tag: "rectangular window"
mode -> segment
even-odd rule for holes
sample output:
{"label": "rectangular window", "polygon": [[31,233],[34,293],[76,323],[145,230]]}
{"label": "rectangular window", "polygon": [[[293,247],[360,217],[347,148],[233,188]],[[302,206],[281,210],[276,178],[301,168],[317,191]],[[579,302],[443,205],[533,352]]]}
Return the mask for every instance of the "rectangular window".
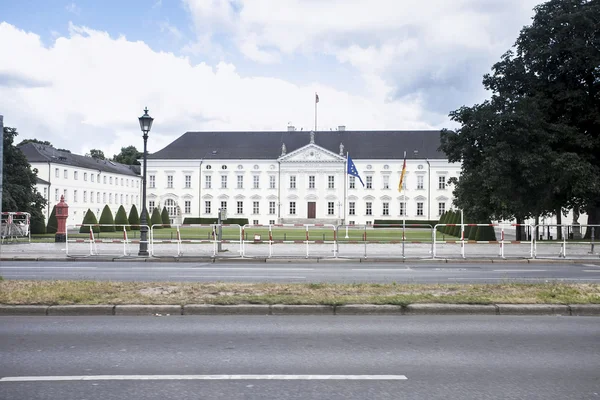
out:
{"label": "rectangular window", "polygon": [[221,187],[222,189],[226,189],[227,187],[227,177],[226,175],[222,175],[221,178]]}
{"label": "rectangular window", "polygon": [[333,215],[335,214],[334,203],[335,202],[328,202],[328,215]]}
{"label": "rectangular window", "polygon": [[97,192],[96,195],[96,199],[97,201],[95,202],[100,203],[100,192]]}
{"label": "rectangular window", "polygon": [[58,179],[59,175],[59,168],[55,168],[55,177],[57,177]]}
{"label": "rectangular window", "polygon": [[63,192],[63,196],[66,203],[68,200],[68,193],[67,189],[64,189]]}
{"label": "rectangular window", "polygon": [[66,169],[64,169],[64,178],[67,179],[68,179],[68,170]]}
{"label": "rectangular window", "polygon": [[129,205],[129,196],[127,193],[126,198],[126,205]]}
{"label": "rectangular window", "polygon": [[109,184],[111,184],[112,186],[113,182],[113,177],[109,177]]}
{"label": "rectangular window", "polygon": [[211,175],[207,175],[205,178],[205,188],[207,189],[211,189],[212,183],[212,177]]}
{"label": "rectangular window", "polygon": [[355,189],[356,185],[356,177],[353,176],[349,176],[349,188],[351,189]]}
{"label": "rectangular window", "polygon": [[269,214],[273,215],[274,214],[276,213],[276,203],[274,201],[270,201],[269,204]]}
{"label": "rectangular window", "polygon": [[296,213],[296,202],[290,202],[289,205],[289,214],[291,215],[295,215]]}
{"label": "rectangular window", "polygon": [[290,189],[296,189],[296,176],[290,176]]}
{"label": "rectangular window", "polygon": [[130,180],[128,179],[126,179],[126,187],[129,187]]}
{"label": "rectangular window", "polygon": [[87,201],[87,191],[83,191],[83,202],[86,203]]}
{"label": "rectangular window", "polygon": [[400,202],[400,211],[399,215],[401,216],[405,216],[406,214],[406,203],[404,202]]}
{"label": "rectangular window", "polygon": [[167,188],[173,188],[173,175],[167,175]]}
{"label": "rectangular window", "polygon": [[438,216],[441,216],[445,211],[445,204],[444,202],[440,202],[439,204],[438,202]]}
{"label": "rectangular window", "polygon": [[349,215],[355,215],[355,202],[349,202]]}
{"label": "rectangular window", "polygon": [[244,179],[243,175],[238,175],[237,178],[237,188],[239,189],[243,189],[243,183]]}
{"label": "rectangular window", "polygon": [[355,226],[355,221],[351,221],[353,220],[349,221],[349,225],[353,226],[354,224]]}
{"label": "rectangular window", "polygon": [[227,201],[221,201],[221,210],[227,210]]}
{"label": "rectangular window", "polygon": [[335,176],[328,176],[328,189],[334,189],[335,187]]}
{"label": "rectangular window", "polygon": [[48,188],[43,188],[43,196],[46,200],[47,198],[48,192]]}
{"label": "rectangular window", "polygon": [[91,182],[95,182],[95,175],[94,174],[90,174]]}
{"label": "rectangular window", "polygon": [[185,188],[191,188],[191,175],[185,175]]}
{"label": "rectangular window", "polygon": [[417,178],[417,189],[424,189],[424,176],[420,175],[418,175]]}
{"label": "rectangular window", "polygon": [[107,203],[107,199],[106,192],[103,192],[103,196],[102,197],[103,201],[102,202],[106,204]]}
{"label": "rectangular window", "polygon": [[253,214],[259,214],[259,201],[254,201],[253,204]]}
{"label": "rectangular window", "polygon": [[123,194],[120,194],[120,204],[123,204],[123,201],[124,197],[123,199]]}
{"label": "rectangular window", "polygon": [[274,225],[275,224],[275,220],[269,220],[269,224],[272,225]]}
{"label": "rectangular window", "polygon": [[383,189],[389,189],[389,175],[384,175],[383,178]]}
{"label": "rectangular window", "polygon": [[83,180],[86,181],[87,181],[88,174],[86,173],[88,172],[84,172],[83,176]]}
{"label": "rectangular window", "polygon": [[111,193],[109,193],[109,204],[112,204],[113,196],[113,194]]}
{"label": "rectangular window", "polygon": [[153,211],[155,207],[155,201],[148,201],[148,214],[151,214]]}
{"label": "rectangular window", "polygon": [[418,202],[417,205],[417,216],[423,216],[423,202]]}
{"label": "rectangular window", "polygon": [[211,201],[205,201],[205,212],[206,214],[210,214],[211,212]]}
{"label": "rectangular window", "polygon": [[254,175],[253,178],[253,188],[255,189],[259,189],[260,176],[258,175]]}
{"label": "rectangular window", "polygon": [[440,176],[438,179],[438,189],[443,190],[447,189],[446,188],[446,181],[445,176]]}
{"label": "rectangular window", "polygon": [[120,181],[120,185],[123,186],[123,178],[121,178]]}
{"label": "rectangular window", "polygon": [[366,221],[366,225],[369,226],[371,226],[372,225],[372,221]]}
{"label": "rectangular window", "polygon": [[382,214],[385,216],[389,216],[389,202],[383,202]]}
{"label": "rectangular window", "polygon": [[372,184],[373,180],[372,176],[366,176],[366,188],[368,189],[372,189]]}
{"label": "rectangular window", "polygon": [[269,178],[269,185],[270,189],[275,189],[276,187],[276,177],[272,175]]}
{"label": "rectangular window", "polygon": [[78,171],[74,171],[74,180],[78,180]]}
{"label": "rectangular window", "polygon": [[103,184],[106,184],[107,182],[107,176],[103,176]]}
{"label": "rectangular window", "polygon": [[315,177],[316,176],[313,175],[309,176],[309,184],[308,188],[311,189],[315,189]]}
{"label": "rectangular window", "polygon": [[155,188],[156,186],[156,182],[155,175],[149,175],[149,187],[151,188]]}
{"label": "rectangular window", "polygon": [[366,215],[372,215],[372,202],[366,202]]}
{"label": "rectangular window", "polygon": [[55,189],[55,201],[59,201],[59,189]]}
{"label": "rectangular window", "polygon": [[184,203],[184,213],[189,214],[191,213],[191,201],[187,200]]}
{"label": "rectangular window", "polygon": [[90,191],[90,202],[93,203],[94,203],[94,191]]}
{"label": "rectangular window", "polygon": [[237,201],[237,214],[243,214],[243,201]]}

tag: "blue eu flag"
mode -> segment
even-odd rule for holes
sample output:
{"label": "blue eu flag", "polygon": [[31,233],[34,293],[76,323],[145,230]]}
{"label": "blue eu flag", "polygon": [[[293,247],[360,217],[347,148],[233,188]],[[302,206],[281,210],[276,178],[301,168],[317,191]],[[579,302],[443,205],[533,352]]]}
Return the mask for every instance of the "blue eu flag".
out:
{"label": "blue eu flag", "polygon": [[354,163],[350,157],[351,156],[347,155],[347,171],[348,175],[354,176],[358,178],[363,186],[364,188],[364,183],[361,178]]}

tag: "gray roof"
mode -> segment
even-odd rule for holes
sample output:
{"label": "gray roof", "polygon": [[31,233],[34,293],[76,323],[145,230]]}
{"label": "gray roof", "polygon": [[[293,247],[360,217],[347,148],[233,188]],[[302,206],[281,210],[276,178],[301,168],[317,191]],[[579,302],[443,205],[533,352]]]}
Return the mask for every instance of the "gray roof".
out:
{"label": "gray roof", "polygon": [[112,173],[135,176],[138,175],[130,166],[106,160],[95,159],[91,157],[83,156],[58,150],[51,146],[34,143],[27,143],[18,147],[25,155],[29,163],[40,162],[48,162],[95,170]]}
{"label": "gray roof", "polygon": [[36,184],[47,185],[49,186],[51,184],[47,181],[42,179],[37,176],[36,177]]}
{"label": "gray roof", "polygon": [[[310,143],[310,131],[238,131],[230,132],[187,132],[163,149],[147,156],[151,159],[277,159],[281,154],[281,148],[284,143],[288,154]],[[339,155],[340,143],[343,143],[345,151],[354,159],[401,159],[405,150],[408,158],[446,159],[446,155],[438,150],[440,143],[440,131],[316,131],[314,143]],[[415,157],[414,149],[419,152]]]}

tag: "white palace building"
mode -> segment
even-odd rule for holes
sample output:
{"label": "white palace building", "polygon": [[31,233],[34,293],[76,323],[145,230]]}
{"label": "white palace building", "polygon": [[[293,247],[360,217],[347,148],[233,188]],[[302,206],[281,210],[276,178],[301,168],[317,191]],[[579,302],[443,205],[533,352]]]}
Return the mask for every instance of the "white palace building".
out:
{"label": "white palace building", "polygon": [[[174,223],[182,223],[186,217],[217,217],[220,208],[226,209],[228,218],[247,218],[250,224],[307,223],[358,224],[371,224],[377,219],[437,220],[440,215],[451,207],[452,190],[447,183],[449,178],[459,176],[460,164],[450,164],[440,150],[440,131],[350,131],[340,127],[335,131],[299,131],[289,126],[287,131],[237,132],[187,132],[163,149],[148,156],[147,165],[148,176],[147,189],[148,209],[166,207]],[[353,161],[364,184],[357,178],[346,175],[348,154]],[[399,192],[398,187],[405,154],[407,165],[403,191]]]}

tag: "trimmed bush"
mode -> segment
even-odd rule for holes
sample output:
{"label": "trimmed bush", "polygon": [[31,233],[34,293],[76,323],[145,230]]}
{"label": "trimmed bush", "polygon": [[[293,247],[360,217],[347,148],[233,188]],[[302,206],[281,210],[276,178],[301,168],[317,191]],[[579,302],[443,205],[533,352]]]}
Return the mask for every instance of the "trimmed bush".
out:
{"label": "trimmed bush", "polygon": [[115,217],[115,225],[116,223],[115,229],[119,231],[122,231],[124,226],[127,231],[129,231],[130,230],[129,223],[126,212],[122,204],[119,208]]}
{"label": "trimmed bush", "polygon": [[[490,226],[480,226],[477,232],[475,240],[480,241],[496,241],[496,237],[494,229],[494,227]],[[486,222],[489,223],[491,222]]]}
{"label": "trimmed bush", "polygon": [[114,219],[111,211],[108,205],[105,205],[101,214],[100,221],[99,220],[100,225],[111,225],[109,226],[101,226],[100,228],[100,232],[115,232],[114,221]]}
{"label": "trimmed bush", "polygon": [[169,214],[166,208],[167,207],[163,207],[161,214],[161,217],[162,223],[166,229],[171,227],[170,222]]}
{"label": "trimmed bush", "polygon": [[48,221],[46,229],[46,233],[56,233],[58,225],[57,222],[55,206],[54,206],[51,213],[49,219],[48,217]]}
{"label": "trimmed bush", "polygon": [[151,227],[155,226],[154,229],[161,229],[162,219],[160,212],[159,212],[157,207],[153,210],[151,218],[149,222],[149,226]]}
{"label": "trimmed bush", "polygon": [[[373,223],[375,225],[374,228],[387,228],[383,226],[376,226],[379,225],[402,225],[404,220],[396,220],[398,219],[391,220],[375,219]],[[432,227],[439,223],[438,220],[406,220],[405,223],[406,225],[413,224],[428,224],[432,226]],[[425,228],[427,227],[422,227]]]}
{"label": "trimmed bush", "polygon": [[475,226],[473,228],[472,226],[469,232],[468,240],[472,241],[476,240],[478,229],[479,231],[479,227]]}
{"label": "trimmed bush", "polygon": [[[84,216],[82,223],[82,225],[89,225],[98,224],[98,222],[96,217],[94,213],[89,209],[88,210]],[[89,233],[90,229],[89,230],[89,226],[81,226],[79,230],[79,233]],[[98,226],[93,226],[91,230],[95,233],[99,233],[100,230]]]}
{"label": "trimmed bush", "polygon": [[[206,218],[192,217],[188,217],[184,219],[183,224],[218,224],[218,218],[216,217]],[[248,224],[248,218],[229,218],[223,223],[226,224],[238,225],[242,226]]]}
{"label": "trimmed bush", "polygon": [[140,217],[137,210],[135,203],[131,208],[128,219],[128,221],[131,226],[131,230],[140,230],[139,223],[140,225]]}
{"label": "trimmed bush", "polygon": [[31,214],[30,225],[30,233],[33,234],[45,234],[46,230],[45,219],[42,213],[38,210],[34,210]]}

